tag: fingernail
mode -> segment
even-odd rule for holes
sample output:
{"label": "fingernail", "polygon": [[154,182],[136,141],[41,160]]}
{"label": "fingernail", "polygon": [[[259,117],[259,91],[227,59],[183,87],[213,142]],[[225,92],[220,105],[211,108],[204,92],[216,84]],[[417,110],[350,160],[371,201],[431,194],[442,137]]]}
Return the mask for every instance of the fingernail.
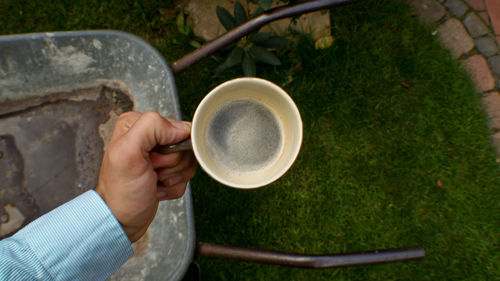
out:
{"label": "fingernail", "polygon": [[166,196],[167,194],[167,192],[163,190],[157,190],[157,198],[162,198]]}
{"label": "fingernail", "polygon": [[172,120],[171,122],[173,126],[180,129],[184,129],[189,132],[191,129],[190,123],[188,122],[181,121],[177,120]]}
{"label": "fingernail", "polygon": [[172,176],[166,180],[168,184],[167,186],[172,186],[179,183],[183,181],[183,177],[180,175],[176,175]]}
{"label": "fingernail", "polygon": [[163,183],[168,183],[168,180],[171,176],[172,178],[172,173],[169,173],[168,171],[162,175],[158,176],[160,177],[157,179]]}

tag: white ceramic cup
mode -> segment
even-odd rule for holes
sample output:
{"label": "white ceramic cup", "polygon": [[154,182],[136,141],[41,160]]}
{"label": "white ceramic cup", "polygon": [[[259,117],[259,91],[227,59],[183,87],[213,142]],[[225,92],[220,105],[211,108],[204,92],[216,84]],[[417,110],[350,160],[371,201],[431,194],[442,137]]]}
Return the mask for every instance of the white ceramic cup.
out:
{"label": "white ceramic cup", "polygon": [[256,188],[268,185],[282,176],[291,166],[298,155],[302,141],[302,123],[299,111],[293,101],[286,92],[272,82],[258,78],[238,78],[226,82],[218,86],[208,93],[198,106],[193,117],[191,133],[191,146],[185,144],[172,146],[162,149],[161,153],[169,153],[191,147],[201,168],[214,179],[223,184],[231,187],[245,189]]}
{"label": "white ceramic cup", "polygon": [[286,92],[272,82],[258,78],[239,78],[225,82],[213,89],[201,102],[195,112],[192,122],[191,140],[194,153],[197,160],[202,169],[214,179],[225,185],[237,188],[255,188],[267,185],[281,177],[291,166],[298,155],[302,141],[302,123],[299,111],[293,101]]}

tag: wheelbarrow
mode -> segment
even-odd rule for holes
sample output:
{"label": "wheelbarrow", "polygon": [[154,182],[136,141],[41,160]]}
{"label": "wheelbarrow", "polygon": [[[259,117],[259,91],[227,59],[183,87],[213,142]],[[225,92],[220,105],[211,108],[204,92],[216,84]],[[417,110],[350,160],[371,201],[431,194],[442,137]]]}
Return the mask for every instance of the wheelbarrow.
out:
{"label": "wheelbarrow", "polygon": [[[0,36],[0,189],[3,194],[0,198],[0,238],[7,237],[29,222],[96,185],[100,160],[117,116],[122,112],[130,110],[142,111],[154,110],[165,116],[182,119],[173,75],[179,73],[205,57],[272,21],[313,11],[356,2],[352,0],[319,0],[273,9],[239,26],[173,63],[168,65],[158,51],[138,37],[118,31],[91,31],[46,33]],[[425,254],[422,247],[382,250],[359,253],[346,253],[327,255],[309,255],[250,249],[200,242],[196,242],[191,190],[189,184],[183,198],[161,203],[157,214],[145,236],[133,245],[135,254],[123,267],[112,276],[110,280],[180,280],[186,273],[195,254],[199,255],[305,268],[329,268],[400,261],[423,258]]]}

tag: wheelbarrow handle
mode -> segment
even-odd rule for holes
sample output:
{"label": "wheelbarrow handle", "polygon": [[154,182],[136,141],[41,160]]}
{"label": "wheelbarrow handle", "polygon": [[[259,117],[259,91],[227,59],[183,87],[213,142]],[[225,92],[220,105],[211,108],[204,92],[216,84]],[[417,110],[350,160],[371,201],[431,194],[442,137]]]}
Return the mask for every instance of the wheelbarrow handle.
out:
{"label": "wheelbarrow handle", "polygon": [[308,255],[244,248],[200,242],[197,242],[196,253],[202,256],[215,257],[270,264],[297,267],[322,269],[361,265],[367,265],[420,259],[425,257],[425,250],[421,247],[416,247],[395,249],[381,250],[366,252],[349,253],[326,255]]}
{"label": "wheelbarrow handle", "polygon": [[287,6],[283,6],[272,9],[238,26],[210,42],[202,46],[198,49],[184,56],[170,65],[171,69],[174,74],[177,74],[183,71],[195,63],[243,37],[265,25],[273,21],[301,14],[342,5],[355,2],[360,0],[317,0],[315,1],[310,1]]}

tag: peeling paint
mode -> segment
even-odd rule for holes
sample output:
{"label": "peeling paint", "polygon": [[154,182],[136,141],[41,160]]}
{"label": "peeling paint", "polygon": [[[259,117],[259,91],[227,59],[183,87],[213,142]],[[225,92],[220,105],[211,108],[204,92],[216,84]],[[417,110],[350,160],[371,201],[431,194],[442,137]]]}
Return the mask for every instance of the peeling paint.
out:
{"label": "peeling paint", "polygon": [[99,40],[95,39],[93,39],[92,43],[95,48],[99,50],[101,50],[102,46],[102,44]]}
{"label": "peeling paint", "polygon": [[25,219],[24,215],[14,206],[7,204],[8,205],[4,206],[5,211],[8,215],[8,221],[0,224],[0,237],[7,235],[16,231],[21,227]]}
{"label": "peeling paint", "polygon": [[76,74],[80,74],[85,73],[89,71],[89,66],[93,63],[97,61],[91,57],[83,52],[78,50],[73,46],[66,46],[59,48],[49,39],[46,39],[47,47],[41,52],[46,55],[49,60],[51,65],[59,72],[66,75]]}
{"label": "peeling paint", "polygon": [[113,132],[114,125],[117,119],[118,119],[118,115],[114,111],[110,111],[109,114],[109,118],[107,122],[100,124],[98,130],[99,130],[99,134],[104,144],[103,150],[105,151],[109,142],[110,139]]}

